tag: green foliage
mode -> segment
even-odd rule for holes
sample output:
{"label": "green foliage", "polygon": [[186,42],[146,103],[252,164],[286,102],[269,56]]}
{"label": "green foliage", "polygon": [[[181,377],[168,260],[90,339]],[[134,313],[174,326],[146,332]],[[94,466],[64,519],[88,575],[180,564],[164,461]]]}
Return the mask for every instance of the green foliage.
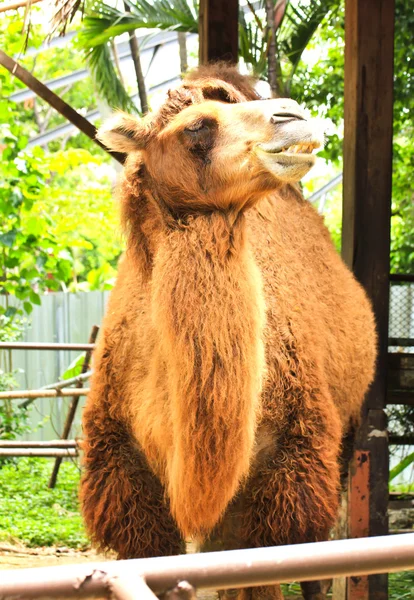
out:
{"label": "green foliage", "polygon": [[[389,600],[414,600],[414,571],[404,571],[406,572],[394,573],[389,573]],[[282,591],[287,596],[301,597],[301,589],[299,583],[282,584]],[[329,592],[328,598],[332,598],[332,592]]]}
{"label": "green foliage", "polygon": [[[31,153],[22,151],[21,147],[26,143],[26,138],[20,135],[18,125],[13,122],[3,128],[2,142],[6,144],[0,164],[0,177],[3,183],[0,193],[0,242],[2,249],[0,256],[0,270],[3,276],[0,285],[0,294],[11,294],[21,301],[24,311],[30,315],[34,304],[40,304],[40,292],[59,289],[61,280],[65,280],[71,267],[69,256],[63,253],[61,243],[49,228],[50,220],[45,213],[42,221],[33,218],[31,212],[37,201],[41,199],[46,188],[46,179],[49,174],[45,164],[43,151],[37,147]],[[0,314],[10,315],[20,313],[22,309],[14,307],[5,308],[1,307]]]}
{"label": "green foliage", "polygon": [[0,470],[0,540],[9,542],[18,541],[30,546],[39,546],[62,545],[75,548],[86,548],[89,543],[83,528],[78,502],[79,469],[75,464],[68,462],[62,463],[56,488],[49,490],[47,486],[50,475],[52,463],[49,459],[25,458],[18,460],[16,464],[6,464]]}
{"label": "green foliage", "polygon": [[125,88],[111,61],[111,51],[109,43],[118,36],[126,32],[130,33],[141,28],[147,29],[158,28],[166,30],[198,32],[197,12],[194,5],[184,0],[157,0],[151,3],[144,0],[135,0],[135,2],[127,1],[131,11],[122,12],[103,2],[94,3],[84,19],[84,24],[78,36],[77,45],[82,51],[88,66],[92,74],[98,92],[111,107],[118,108],[131,112],[139,111],[130,98],[129,90]]}
{"label": "green foliage", "polygon": [[90,45],[98,45],[109,41],[113,38],[126,32],[130,32],[140,28],[148,29],[157,28],[164,30],[186,31],[193,33],[198,33],[198,10],[191,1],[181,0],[154,0],[150,3],[145,0],[129,0],[130,12],[120,11],[103,2],[96,2],[85,18],[80,40],[87,38]]}
{"label": "green foliage", "polygon": [[404,571],[406,572],[394,573],[389,573],[389,600],[414,600],[414,571]]}
{"label": "green foliage", "polygon": [[[0,439],[7,439],[12,440],[28,430],[28,409],[20,407],[16,402],[10,399],[0,400]],[[6,309],[0,313],[0,342],[11,342],[18,341],[21,337],[23,329],[26,324],[26,319],[18,315],[14,307],[7,307],[6,303]],[[0,353],[0,391],[9,391],[17,388],[17,382],[15,377],[19,371],[12,368],[11,355],[10,351],[2,350]],[[4,458],[0,460],[0,465],[13,459]]]}
{"label": "green foliage", "polygon": [[[83,143],[80,135],[73,137],[63,150],[61,142],[49,144],[55,151],[51,155],[38,146],[28,151],[26,147],[29,138],[50,126],[58,125],[63,119],[37,99],[18,104],[8,101],[7,97],[22,85],[5,70],[0,68],[0,82],[3,94],[0,103],[0,181],[0,242],[2,250],[0,257],[0,294],[13,299],[0,307],[0,335],[4,338],[13,328],[13,323],[25,313],[30,315],[34,305],[39,305],[44,292],[70,289],[82,289],[81,282],[88,289],[108,289],[113,282],[113,268],[121,251],[120,238],[112,234],[117,227],[116,210],[111,198],[110,183],[101,166],[109,157],[90,140],[83,149],[70,146]],[[56,48],[40,53],[35,62],[35,74],[42,79],[66,74],[82,66],[81,57],[70,48]],[[20,51],[22,16],[14,14],[0,23],[0,29],[9,50]],[[67,99],[77,108],[86,111],[94,107],[95,99],[88,83],[82,90],[76,84],[66,91]],[[33,27],[30,45],[37,45],[41,38],[39,27]],[[34,68],[29,55],[25,60],[27,68]],[[90,271],[95,271],[90,275],[91,283],[87,280]]]}
{"label": "green foliage", "polygon": [[[100,97],[104,98],[107,103],[110,107],[115,108],[134,113],[138,111],[128,92],[125,88],[118,75],[113,64],[109,45],[105,43],[101,43],[87,49],[85,53],[85,59],[94,79],[96,87]],[[83,37],[79,36],[79,45],[85,44],[85,36],[87,36],[87,30],[83,30]]]}
{"label": "green foliage", "polygon": [[[4,400],[0,400],[0,439],[4,439],[11,440],[15,439],[20,435],[29,430],[28,419],[29,414],[27,408],[23,408],[18,405],[13,400],[8,399]],[[0,368],[0,391],[8,391],[17,388],[17,383],[15,378],[16,372],[5,372]],[[5,462],[9,462],[9,459],[4,458],[0,460],[0,467]]]}

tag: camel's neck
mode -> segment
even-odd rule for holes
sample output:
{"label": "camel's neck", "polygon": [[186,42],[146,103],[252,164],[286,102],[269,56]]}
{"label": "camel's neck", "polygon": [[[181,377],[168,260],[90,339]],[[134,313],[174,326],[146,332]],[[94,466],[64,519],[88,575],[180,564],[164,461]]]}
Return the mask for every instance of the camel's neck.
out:
{"label": "camel's neck", "polygon": [[194,217],[185,228],[170,232],[156,254],[152,282],[152,305],[154,325],[159,333],[159,340],[167,364],[169,397],[172,414],[174,444],[167,464],[167,476],[172,510],[184,534],[206,533],[216,523],[235,493],[242,478],[247,474],[252,454],[259,402],[261,380],[264,367],[262,333],[264,322],[264,307],[260,275],[244,239],[244,217],[240,215],[234,223],[229,216],[221,213]]}

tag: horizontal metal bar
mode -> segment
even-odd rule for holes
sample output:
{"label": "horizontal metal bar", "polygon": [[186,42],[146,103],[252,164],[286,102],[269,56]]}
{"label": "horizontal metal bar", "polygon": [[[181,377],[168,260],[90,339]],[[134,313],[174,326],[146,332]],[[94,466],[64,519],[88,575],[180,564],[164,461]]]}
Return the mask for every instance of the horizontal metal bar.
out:
{"label": "horizontal metal bar", "polygon": [[136,577],[132,572],[127,575],[117,576],[108,579],[108,587],[111,591],[115,599],[116,600],[157,600],[157,596],[152,591],[141,577]]}
{"label": "horizontal metal bar", "polygon": [[[75,457],[79,455],[77,449],[71,448],[62,449],[52,448],[39,449],[33,448],[0,448],[0,457],[6,456],[15,457]],[[0,599],[2,598],[0,589]]]}
{"label": "horizontal metal bar", "polygon": [[41,448],[39,449],[48,448],[76,448],[78,444],[76,440],[60,440],[40,441],[27,441],[5,440],[0,440],[0,448]]}
{"label": "horizontal metal bar", "polygon": [[391,282],[414,282],[414,274],[390,274],[389,278]]}
{"label": "horizontal metal bar", "polygon": [[53,389],[47,390],[43,389],[33,390],[20,390],[4,391],[0,392],[0,400],[5,399],[37,398],[45,398],[66,397],[68,396],[75,397],[86,395],[90,392],[89,388],[69,388],[65,389]]}
{"label": "horizontal metal bar", "polygon": [[[86,69],[80,69],[63,76],[45,81],[44,83],[50,90],[58,89],[73,84],[90,76],[90,72]],[[155,47],[161,43],[164,47],[176,43],[178,48],[177,34],[173,33],[163,32],[163,37],[157,39],[159,41],[150,40],[144,46],[141,52],[141,59]],[[9,96],[9,100],[19,103],[37,96],[32,90],[25,89],[15,92]],[[131,59],[131,51],[127,50],[128,44],[124,42],[119,43],[121,44],[117,44],[117,50],[119,54],[119,61],[122,62]],[[195,37],[196,34],[189,34],[188,39]]]}
{"label": "horizontal metal bar", "polygon": [[[56,37],[52,39],[42,43],[39,47],[32,47],[27,49],[24,56],[35,56],[40,53],[48,50],[51,48],[66,47],[77,34],[77,31],[71,31],[73,32],[68,32],[63,36]],[[14,57],[18,61],[20,54],[15,54]]]}
{"label": "horizontal metal bar", "polygon": [[316,202],[318,199],[336,187],[342,182],[343,175],[341,172],[337,175],[308,198],[308,201],[312,203]]}
{"label": "horizontal metal bar", "polygon": [[40,598],[44,600],[58,596],[83,598],[88,597],[98,597],[107,591],[109,581],[116,576],[130,580],[131,576],[142,577],[150,588],[157,593],[173,588],[181,581],[186,581],[196,588],[224,589],[276,584],[280,582],[327,579],[340,576],[360,575],[401,571],[414,568],[414,533],[397,535],[314,543],[289,546],[207,553],[167,557],[49,567],[2,571],[0,582],[0,598],[4,600],[14,598]]}
{"label": "horizontal metal bar", "polygon": [[0,350],[4,349],[19,350],[55,350],[78,351],[86,351],[95,349],[95,344],[81,343],[43,343],[21,342],[0,342]]}
{"label": "horizontal metal bar", "polygon": [[394,435],[390,435],[389,438],[389,444],[391,445],[410,446],[414,446],[414,435],[402,436]]}
{"label": "horizontal metal bar", "polygon": [[388,341],[388,345],[391,346],[411,347],[412,345],[414,348],[414,339],[412,338],[389,338]]}
{"label": "horizontal metal bar", "polygon": [[[69,122],[65,122],[60,125],[41,134],[30,139],[27,144],[27,148],[43,145],[50,142],[59,137],[61,137],[74,131],[78,132],[79,134],[79,130],[76,126]],[[89,122],[93,123],[101,117],[100,111],[97,109],[86,114],[85,117]]]}

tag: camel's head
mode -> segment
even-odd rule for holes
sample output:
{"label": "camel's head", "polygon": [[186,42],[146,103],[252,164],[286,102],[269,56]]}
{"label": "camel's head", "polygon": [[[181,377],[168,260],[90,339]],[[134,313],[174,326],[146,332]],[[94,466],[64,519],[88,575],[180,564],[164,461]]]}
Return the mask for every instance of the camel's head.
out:
{"label": "camel's head", "polygon": [[234,208],[238,210],[251,206],[259,199],[285,182],[298,182],[316,162],[312,151],[323,144],[323,131],[295,101],[289,99],[251,100],[248,95],[228,82],[209,78],[186,83],[170,94],[169,99],[159,112],[140,119],[120,113],[100,129],[99,138],[111,149],[133,155],[140,152],[150,189],[170,208],[179,212]]}

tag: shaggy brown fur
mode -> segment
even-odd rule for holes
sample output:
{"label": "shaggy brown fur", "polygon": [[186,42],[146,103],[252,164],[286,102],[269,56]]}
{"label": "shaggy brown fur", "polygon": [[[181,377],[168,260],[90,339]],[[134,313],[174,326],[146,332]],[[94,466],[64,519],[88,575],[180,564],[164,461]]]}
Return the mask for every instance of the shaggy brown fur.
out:
{"label": "shaggy brown fur", "polygon": [[[273,166],[275,154],[260,153],[257,146],[295,127],[308,127],[304,120],[276,127],[269,118],[281,101],[259,101],[249,81],[230,68],[215,66],[191,75],[168,99],[159,112],[141,121],[122,114],[102,130],[101,139],[112,149],[129,153],[119,192],[128,245],[110,301],[96,355],[91,390],[84,414],[85,458],[81,494],[85,521],[96,544],[116,550],[121,558],[180,553],[186,536],[200,538],[210,547],[233,548],[326,540],[337,514],[341,439],[357,424],[364,394],[373,376],[375,353],[375,325],[367,297],[336,253],[322,219],[289,181],[301,178],[297,166]],[[280,598],[279,588],[265,588],[245,596]],[[305,587],[305,597],[316,599],[325,597]]]}

